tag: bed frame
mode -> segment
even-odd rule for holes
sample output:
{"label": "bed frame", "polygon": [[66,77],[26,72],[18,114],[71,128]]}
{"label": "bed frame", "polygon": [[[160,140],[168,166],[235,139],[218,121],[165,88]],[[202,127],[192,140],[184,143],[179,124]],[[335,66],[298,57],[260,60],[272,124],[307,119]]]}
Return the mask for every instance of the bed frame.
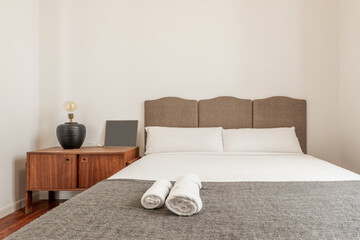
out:
{"label": "bed frame", "polygon": [[251,100],[232,97],[220,97],[198,101],[196,100],[189,100],[176,97],[166,97],[155,100],[151,100],[145,101],[145,127],[150,126],[179,127],[223,127],[224,129],[241,128],[263,128],[286,127],[295,126],[296,132],[298,138],[303,152],[307,153],[306,134],[306,100],[296,99],[285,97],[277,96],[264,99]]}

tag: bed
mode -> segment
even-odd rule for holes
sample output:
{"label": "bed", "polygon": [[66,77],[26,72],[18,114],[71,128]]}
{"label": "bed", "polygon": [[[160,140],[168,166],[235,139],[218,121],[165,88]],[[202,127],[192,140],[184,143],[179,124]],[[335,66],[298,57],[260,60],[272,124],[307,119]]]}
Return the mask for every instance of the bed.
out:
{"label": "bed", "polygon": [[[250,100],[226,97],[198,101],[169,97],[145,102],[145,127],[153,126],[195,128],[221,127],[228,129],[294,127],[303,153],[260,152],[162,152],[149,154],[107,179],[67,201],[55,209],[47,213],[8,237],[8,239],[360,239],[360,175],[306,154],[306,101],[284,97],[275,97],[257,100]],[[165,207],[155,210],[146,210],[141,207],[140,200],[142,195],[156,179],[163,178],[175,181],[178,176],[191,172],[197,173],[203,182],[201,193],[203,208],[201,212],[190,217],[179,217],[173,214]]]}

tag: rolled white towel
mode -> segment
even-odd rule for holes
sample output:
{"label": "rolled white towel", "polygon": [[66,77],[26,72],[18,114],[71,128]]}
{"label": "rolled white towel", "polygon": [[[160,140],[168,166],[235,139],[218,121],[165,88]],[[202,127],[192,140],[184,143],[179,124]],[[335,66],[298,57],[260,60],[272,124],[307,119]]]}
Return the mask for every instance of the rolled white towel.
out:
{"label": "rolled white towel", "polygon": [[202,187],[201,181],[198,175],[196,174],[185,174],[177,178],[176,183],[179,183],[186,180],[186,181],[190,181],[196,183],[199,187],[200,190]]}
{"label": "rolled white towel", "polygon": [[153,185],[145,192],[141,199],[141,203],[144,208],[149,209],[160,208],[165,202],[165,200],[172,186],[171,182],[165,179],[162,179],[155,181]]}
{"label": "rolled white towel", "polygon": [[178,178],[167,199],[165,203],[167,208],[174,213],[181,216],[190,216],[200,211],[202,207],[202,202],[200,196],[200,190],[202,187],[200,179],[197,174],[187,174]]}

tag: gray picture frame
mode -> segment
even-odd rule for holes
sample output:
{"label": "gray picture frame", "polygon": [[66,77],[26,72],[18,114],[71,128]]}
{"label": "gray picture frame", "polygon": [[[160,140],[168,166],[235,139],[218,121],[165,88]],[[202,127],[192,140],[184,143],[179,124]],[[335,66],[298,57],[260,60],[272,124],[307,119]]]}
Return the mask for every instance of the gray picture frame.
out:
{"label": "gray picture frame", "polygon": [[130,146],[136,146],[138,127],[138,120],[107,120],[106,123],[105,137],[105,141],[104,146],[107,147]]}

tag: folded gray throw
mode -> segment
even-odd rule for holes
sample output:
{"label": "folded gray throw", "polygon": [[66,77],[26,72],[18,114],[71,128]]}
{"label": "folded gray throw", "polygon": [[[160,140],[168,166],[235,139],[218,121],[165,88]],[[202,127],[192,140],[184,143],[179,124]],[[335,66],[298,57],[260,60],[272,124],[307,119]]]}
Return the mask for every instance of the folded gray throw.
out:
{"label": "folded gray throw", "polygon": [[148,211],[141,206],[140,200],[143,193],[152,185],[153,181],[127,180],[108,180],[99,183],[37,219],[7,238],[8,239],[144,239],[275,239],[360,239],[360,181],[336,182],[246,182],[224,183],[204,183],[201,192],[201,196],[203,203],[203,210],[190,218],[179,218],[164,207],[154,211]]}

